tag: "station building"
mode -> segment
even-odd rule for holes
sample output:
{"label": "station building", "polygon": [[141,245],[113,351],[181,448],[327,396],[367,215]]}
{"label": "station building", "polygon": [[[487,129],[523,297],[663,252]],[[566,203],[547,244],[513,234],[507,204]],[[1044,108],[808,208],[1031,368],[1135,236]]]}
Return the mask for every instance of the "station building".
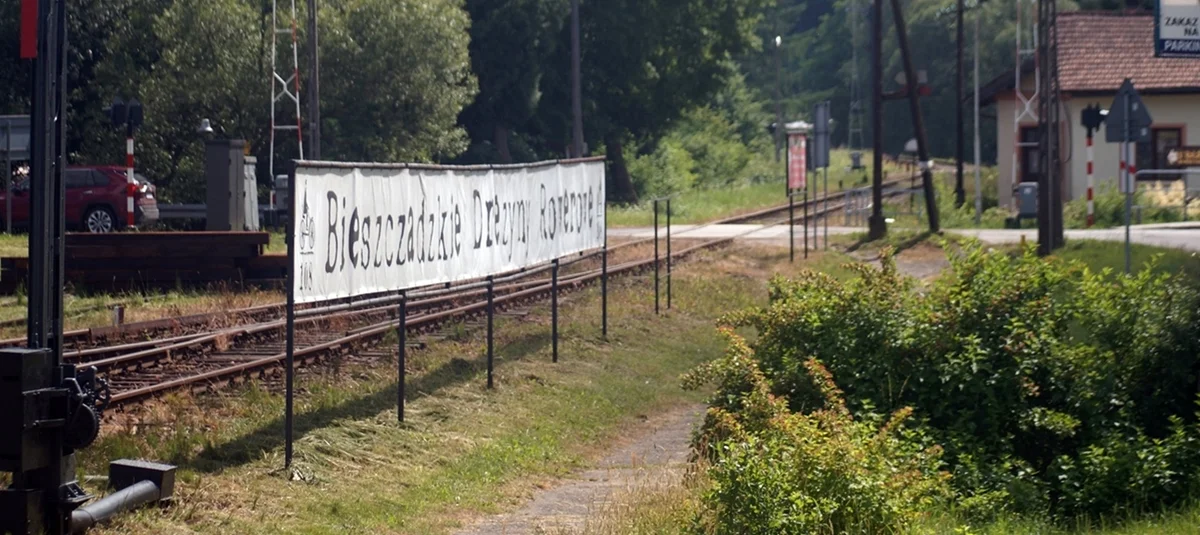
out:
{"label": "station building", "polygon": [[[1086,129],[1082,126],[1081,111],[1094,103],[1108,109],[1124,79],[1131,78],[1153,119],[1151,141],[1137,145],[1136,160],[1138,170],[1167,168],[1166,155],[1171,148],[1188,145],[1200,145],[1200,59],[1158,58],[1154,55],[1154,16],[1146,13],[1092,12],[1062,12],[1058,16],[1058,65],[1062,107],[1063,193],[1066,200],[1086,198]],[[1015,89],[1018,72],[1013,68],[981,88],[981,107],[994,104],[997,132],[998,196],[1000,207],[1011,207],[1015,183],[1038,181],[1038,148],[1021,146],[1014,152],[1017,143],[1037,141],[1037,101],[1033,99],[1028,113],[1023,113],[1018,124],[1018,112],[1025,108]],[[1115,186],[1120,160],[1118,144],[1106,142],[1103,127],[1094,136],[1094,176],[1096,189]],[[1029,98],[1035,94],[1038,71],[1032,60],[1022,63],[1020,79],[1023,97]],[[1187,189],[1180,176],[1174,182],[1160,177],[1141,182],[1155,182],[1158,188]],[[1200,177],[1190,177],[1192,190],[1200,186]]]}

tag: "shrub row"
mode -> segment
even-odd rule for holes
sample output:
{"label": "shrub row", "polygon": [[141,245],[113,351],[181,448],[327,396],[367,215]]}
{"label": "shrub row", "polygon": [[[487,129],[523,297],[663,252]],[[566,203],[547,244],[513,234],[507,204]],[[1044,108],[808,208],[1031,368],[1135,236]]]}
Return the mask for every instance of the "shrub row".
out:
{"label": "shrub row", "polygon": [[[1130,277],[1106,271],[1095,272],[1078,263],[986,251],[976,243],[951,256],[951,270],[930,288],[919,288],[899,274],[888,255],[879,269],[854,264],[859,277],[844,283],[817,272],[771,281],[769,307],[731,314],[722,321],[728,327],[753,327],[759,336],[746,350],[763,381],[742,381],[741,390],[786,403],[786,411],[821,422],[830,405],[829,387],[812,380],[814,363],[822,364],[845,392],[845,407],[868,421],[911,409],[914,428],[909,449],[941,445],[959,506],[969,513],[1017,512],[1053,515],[1060,518],[1156,509],[1189,499],[1200,480],[1200,433],[1196,411],[1200,362],[1200,292],[1181,277],[1144,272]],[[701,448],[716,460],[718,489],[727,478],[720,468],[744,448],[817,439],[750,432],[754,439],[722,431],[724,419],[710,416]],[[727,384],[715,400],[715,410],[751,420],[758,406],[729,396]],[[813,453],[806,462],[773,464],[785,471],[814,469]],[[718,495],[721,507],[729,508],[733,496]],[[742,493],[739,498],[754,501],[755,495]]]}

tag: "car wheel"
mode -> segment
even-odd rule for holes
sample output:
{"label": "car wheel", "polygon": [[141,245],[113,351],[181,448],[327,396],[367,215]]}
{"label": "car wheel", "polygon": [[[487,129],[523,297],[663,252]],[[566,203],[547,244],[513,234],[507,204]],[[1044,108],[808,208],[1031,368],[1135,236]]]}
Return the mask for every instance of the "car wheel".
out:
{"label": "car wheel", "polygon": [[83,221],[88,232],[93,233],[107,233],[115,231],[115,216],[110,209],[103,207],[95,207],[88,210]]}

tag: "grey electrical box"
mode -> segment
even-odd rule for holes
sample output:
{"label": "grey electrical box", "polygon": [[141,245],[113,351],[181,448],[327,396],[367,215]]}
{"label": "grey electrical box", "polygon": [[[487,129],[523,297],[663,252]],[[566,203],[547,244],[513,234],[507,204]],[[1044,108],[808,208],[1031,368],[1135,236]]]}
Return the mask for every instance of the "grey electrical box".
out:
{"label": "grey electrical box", "polygon": [[241,140],[213,140],[206,143],[205,172],[207,185],[206,210],[206,231],[243,231],[247,220],[244,200],[246,193],[244,150],[245,142]]}
{"label": "grey electrical box", "polygon": [[1018,217],[1023,219],[1026,218],[1037,218],[1038,210],[1038,182],[1022,182],[1018,184],[1015,192],[1018,206]]}

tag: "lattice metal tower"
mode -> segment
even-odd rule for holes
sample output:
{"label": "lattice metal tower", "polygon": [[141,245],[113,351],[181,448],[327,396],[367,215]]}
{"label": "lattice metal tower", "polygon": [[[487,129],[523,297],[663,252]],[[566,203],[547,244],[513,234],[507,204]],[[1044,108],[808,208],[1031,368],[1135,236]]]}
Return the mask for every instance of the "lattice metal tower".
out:
{"label": "lattice metal tower", "polygon": [[865,110],[862,92],[862,86],[859,74],[859,50],[861,46],[863,33],[862,22],[867,9],[862,0],[852,0],[847,7],[847,20],[850,28],[852,45],[851,46],[852,53],[850,79],[850,95],[847,145],[852,150],[864,148],[864,134]]}
{"label": "lattice metal tower", "polygon": [[[283,17],[284,27],[280,27],[279,0],[272,0],[271,69],[271,120],[269,163],[270,181],[274,182],[276,175],[275,163],[278,139],[277,134],[282,131],[295,132],[297,143],[297,158],[304,159],[301,113],[300,85],[298,64],[297,21],[296,0],[282,0],[290,4],[290,12]],[[285,47],[283,65],[290,63],[291,70],[281,73],[280,51],[277,37],[281,35],[290,35],[290,55]],[[279,115],[281,101],[286,111]]]}
{"label": "lattice metal tower", "polygon": [[[1023,162],[1021,156],[1023,148],[1038,148],[1037,140],[1024,140],[1022,134],[1022,124],[1037,123],[1040,89],[1042,88],[1040,62],[1036,55],[1038,45],[1039,33],[1037,23],[1037,8],[1039,0],[1016,0],[1015,48],[1016,46],[1014,89],[1015,94],[1013,132],[1014,137],[1011,172],[1011,183],[1014,187],[1021,181]],[[1024,67],[1032,61],[1034,82],[1032,90],[1027,90],[1024,86],[1025,76]]]}

